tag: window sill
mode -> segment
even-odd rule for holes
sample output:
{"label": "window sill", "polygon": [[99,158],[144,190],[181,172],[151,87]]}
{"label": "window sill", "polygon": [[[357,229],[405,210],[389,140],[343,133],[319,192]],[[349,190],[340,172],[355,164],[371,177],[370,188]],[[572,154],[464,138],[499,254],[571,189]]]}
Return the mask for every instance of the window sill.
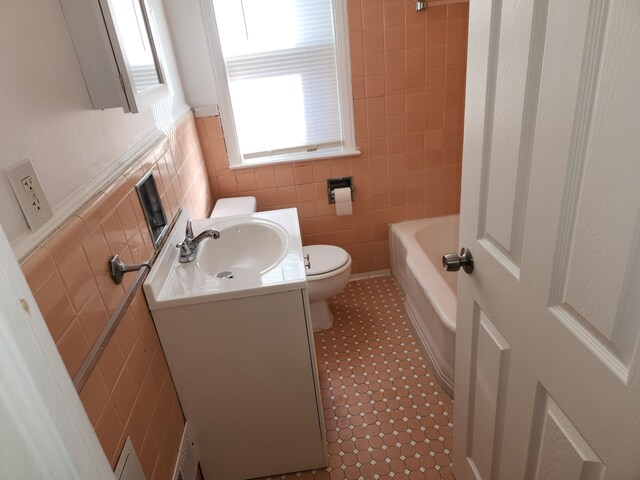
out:
{"label": "window sill", "polygon": [[257,168],[263,166],[267,166],[288,163],[296,163],[315,160],[319,160],[358,156],[362,153],[356,149],[345,150],[331,149],[320,152],[301,153],[282,155],[275,157],[265,157],[261,159],[252,159],[243,161],[243,163],[229,166],[230,170],[250,168]]}

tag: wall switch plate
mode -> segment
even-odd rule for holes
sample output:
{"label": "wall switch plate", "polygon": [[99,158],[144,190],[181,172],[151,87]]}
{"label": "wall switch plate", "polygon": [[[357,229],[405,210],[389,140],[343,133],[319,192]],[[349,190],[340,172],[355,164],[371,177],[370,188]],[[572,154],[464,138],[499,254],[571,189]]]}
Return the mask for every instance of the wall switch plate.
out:
{"label": "wall switch plate", "polygon": [[115,477],[118,480],[146,480],[144,473],[132,442],[131,438],[128,436],[119,458],[119,460],[114,471]]}
{"label": "wall switch plate", "polygon": [[7,169],[6,172],[15,195],[31,230],[36,230],[53,217],[52,211],[43,191],[42,187],[31,162],[27,159]]}

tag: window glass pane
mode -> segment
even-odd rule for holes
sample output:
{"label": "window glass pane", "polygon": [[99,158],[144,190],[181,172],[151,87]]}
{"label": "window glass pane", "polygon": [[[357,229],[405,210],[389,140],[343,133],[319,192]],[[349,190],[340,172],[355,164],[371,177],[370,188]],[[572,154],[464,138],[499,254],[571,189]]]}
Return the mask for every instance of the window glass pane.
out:
{"label": "window glass pane", "polygon": [[300,0],[214,0],[215,9],[223,54],[226,58],[247,54],[254,54],[306,46],[313,44],[328,44],[333,45],[334,41],[331,0],[304,1]]}
{"label": "window glass pane", "polygon": [[231,100],[241,152],[246,159],[280,152],[313,150],[325,146],[335,147],[342,144],[342,130],[332,6],[331,0],[276,0],[268,3],[263,0],[214,0],[223,56],[227,70]]}

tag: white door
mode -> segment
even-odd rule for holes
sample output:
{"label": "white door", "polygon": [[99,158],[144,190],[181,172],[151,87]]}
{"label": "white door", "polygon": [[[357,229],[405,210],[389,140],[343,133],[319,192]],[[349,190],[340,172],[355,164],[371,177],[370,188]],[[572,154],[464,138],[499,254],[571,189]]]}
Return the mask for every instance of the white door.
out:
{"label": "white door", "polygon": [[39,309],[16,260],[3,230],[0,225],[0,480],[116,480],[55,345]]}
{"label": "white door", "polygon": [[480,479],[636,480],[640,478],[640,132],[640,1],[634,0],[471,0],[460,245],[470,248],[476,262],[473,274],[459,273],[454,426],[454,469],[457,480]]}

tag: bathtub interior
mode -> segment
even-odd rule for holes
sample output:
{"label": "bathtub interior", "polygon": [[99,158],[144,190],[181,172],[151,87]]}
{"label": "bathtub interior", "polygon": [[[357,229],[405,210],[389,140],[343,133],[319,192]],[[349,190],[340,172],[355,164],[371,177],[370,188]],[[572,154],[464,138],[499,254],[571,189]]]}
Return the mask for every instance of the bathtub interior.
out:
{"label": "bathtub interior", "polygon": [[446,216],[442,219],[435,219],[430,222],[426,222],[424,227],[416,231],[416,240],[432,264],[436,267],[437,271],[454,294],[457,292],[457,275],[446,272],[441,268],[442,262],[442,256],[446,253],[456,251],[458,243],[459,233],[459,222],[456,215],[456,220]]}

